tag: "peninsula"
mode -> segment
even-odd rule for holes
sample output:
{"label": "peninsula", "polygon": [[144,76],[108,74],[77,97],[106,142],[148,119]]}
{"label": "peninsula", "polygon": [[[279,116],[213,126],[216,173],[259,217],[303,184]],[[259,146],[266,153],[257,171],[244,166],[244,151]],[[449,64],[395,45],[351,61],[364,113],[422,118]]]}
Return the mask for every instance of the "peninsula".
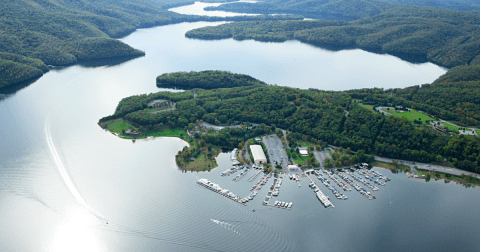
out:
{"label": "peninsula", "polygon": [[[411,110],[405,107],[432,107],[425,102],[421,103],[422,91],[417,99],[403,99],[403,94],[411,88],[391,90],[367,89],[336,92],[311,89],[307,90],[260,84],[255,84],[233,87],[228,87],[233,79],[241,80],[245,76],[226,72],[221,73],[229,81],[224,83],[226,87],[215,85],[219,88],[209,90],[198,88],[178,93],[162,92],[145,95],[138,95],[125,98],[120,102],[114,114],[100,119],[99,124],[105,128],[120,121],[146,136],[150,133],[176,129],[189,132],[182,136],[190,142],[190,147],[183,150],[177,155],[177,163],[182,168],[198,169],[187,165],[197,159],[210,160],[210,167],[200,166],[207,170],[214,167],[211,162],[221,148],[234,148],[245,149],[251,139],[274,133],[282,135],[282,130],[286,130],[287,134],[286,138],[298,143],[306,143],[316,148],[323,148],[329,144],[349,149],[349,154],[356,152],[362,154],[361,159],[369,159],[369,155],[374,155],[421,162],[448,164],[467,171],[479,172],[478,160],[480,143],[477,136],[460,134],[462,129],[445,132],[434,127],[439,120],[435,115],[428,121],[412,119],[402,116],[387,116],[371,109],[382,106],[392,106],[392,110]],[[475,67],[464,67],[448,73],[427,88],[439,91],[444,89],[444,94],[436,98],[447,103],[454,98],[448,95],[451,81],[457,81],[457,71],[477,71]],[[208,76],[212,71],[201,73],[173,73],[169,75],[188,80],[189,76]],[[157,100],[175,105],[175,109],[155,108],[148,105]],[[232,125],[217,130],[204,126],[207,125]],[[472,81],[468,85],[479,85],[478,81]],[[438,113],[449,111],[438,107]],[[294,158],[291,151],[288,156]]]}

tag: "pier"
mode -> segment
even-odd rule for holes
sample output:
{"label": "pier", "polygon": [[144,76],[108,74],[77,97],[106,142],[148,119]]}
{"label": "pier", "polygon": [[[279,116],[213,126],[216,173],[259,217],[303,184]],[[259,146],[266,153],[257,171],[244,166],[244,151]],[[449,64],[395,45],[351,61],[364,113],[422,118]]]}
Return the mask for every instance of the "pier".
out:
{"label": "pier", "polygon": [[262,171],[263,170],[259,170],[257,173],[250,178],[248,179],[248,183],[249,182],[253,181],[257,176],[258,178],[258,176]]}
{"label": "pier", "polygon": [[307,177],[314,186],[311,186],[320,202],[324,205],[325,208],[330,208],[330,207],[334,208],[334,206],[330,201],[328,197],[318,188],[314,182],[310,177],[309,175],[306,175]]}
{"label": "pier", "polygon": [[261,180],[250,189],[250,191],[260,190],[261,189],[263,185],[265,185],[272,173],[271,171],[269,174],[268,174]]}
{"label": "pier", "polygon": [[240,180],[247,174],[250,169],[247,169],[243,171],[232,180],[236,182]]}
{"label": "pier", "polygon": [[240,198],[232,193],[225,189],[223,189],[216,184],[204,178],[197,180],[197,184],[198,184],[210,190],[219,194],[232,200],[241,204],[246,205],[245,203],[240,201]]}

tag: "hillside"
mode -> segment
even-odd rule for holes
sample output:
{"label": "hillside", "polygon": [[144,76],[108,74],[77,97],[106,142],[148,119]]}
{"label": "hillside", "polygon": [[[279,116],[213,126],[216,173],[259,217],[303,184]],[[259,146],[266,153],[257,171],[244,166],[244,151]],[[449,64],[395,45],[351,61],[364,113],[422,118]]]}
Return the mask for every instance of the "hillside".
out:
{"label": "hillside", "polygon": [[[144,52],[135,49],[115,39],[129,34],[138,28],[142,28],[188,21],[214,21],[227,20],[231,21],[246,20],[261,20],[304,19],[300,16],[259,16],[222,18],[182,15],[165,10],[164,8],[193,3],[193,1],[173,0],[166,1],[152,0],[135,1],[125,0],[116,1],[112,0],[85,0],[81,1],[69,0],[60,1],[54,0],[5,0],[0,6],[0,53],[14,54],[23,60],[17,61],[13,58],[6,61],[0,56],[0,62],[2,69],[1,87],[43,75],[35,66],[27,63],[26,58],[30,62],[38,60],[47,65],[68,65],[83,61],[110,58],[143,56]],[[206,2],[222,2],[225,0],[210,0]],[[44,73],[47,69],[40,69]]]}
{"label": "hillside", "polygon": [[350,22],[332,21],[312,21],[232,23],[214,27],[199,28],[186,33],[186,37],[202,39],[219,39],[232,37],[236,39],[253,39],[263,41],[281,42],[290,39],[296,39],[303,42],[333,49],[358,48],[374,52],[388,53],[413,62],[424,62],[429,61],[442,66],[451,67],[468,64],[478,64],[480,60],[480,14],[439,9],[430,7],[403,6],[388,10],[380,14]]}
{"label": "hillside", "polygon": [[236,2],[223,5],[216,7],[209,7],[205,10],[219,10],[235,12],[250,13],[275,14],[278,13],[295,14],[299,14],[309,18],[335,20],[353,20],[379,14],[395,6],[396,5],[385,2],[374,0],[322,0],[318,1],[302,0],[268,0],[255,3]]}
{"label": "hillside", "polygon": [[[313,90],[305,90],[267,85],[250,85],[239,87],[207,90],[197,89],[194,96],[193,92],[187,91],[179,93],[163,92],[146,95],[137,95],[123,99],[119,104],[114,114],[101,119],[99,123],[104,124],[121,118],[129,122],[141,131],[175,128],[185,129],[192,128],[200,121],[216,124],[233,124],[237,121],[255,123],[285,129],[305,137],[315,143],[327,143],[358,151],[363,149],[366,153],[421,162],[432,162],[446,158],[456,166],[465,170],[479,172],[480,154],[480,142],[477,137],[453,136],[446,136],[427,126],[416,125],[404,118],[385,116],[371,111],[358,105],[353,99],[360,91],[333,92]],[[200,137],[204,143],[233,148],[243,141],[243,136],[248,133],[248,129],[226,129],[215,135],[208,135]],[[147,107],[150,102],[158,99],[176,103],[176,109],[159,113]],[[233,73],[229,79],[236,79]],[[348,116],[345,115],[345,110],[349,112]]]}
{"label": "hillside", "polygon": [[429,6],[439,8],[449,9],[453,10],[471,12],[480,12],[480,2],[475,0],[434,0],[436,1],[428,0],[382,0],[387,2],[407,4],[423,6]]}

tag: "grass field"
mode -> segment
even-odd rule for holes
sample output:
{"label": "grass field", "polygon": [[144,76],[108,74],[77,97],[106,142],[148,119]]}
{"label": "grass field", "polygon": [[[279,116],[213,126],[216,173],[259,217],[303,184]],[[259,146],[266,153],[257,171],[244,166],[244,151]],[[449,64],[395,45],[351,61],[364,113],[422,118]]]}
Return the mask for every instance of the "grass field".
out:
{"label": "grass field", "polygon": [[367,109],[373,113],[376,113],[375,109],[374,111],[373,108],[374,106],[373,105],[359,104],[358,105]]}
{"label": "grass field", "polygon": [[[391,170],[395,170],[395,166],[391,163],[384,162],[380,161],[375,161],[371,163],[372,166],[386,168]],[[399,169],[400,169],[406,172],[411,172],[411,170],[409,166],[405,165],[399,164]]]}
{"label": "grass field", "polygon": [[[307,162],[308,157],[303,157],[298,154],[296,158],[293,158],[293,161],[297,164],[303,164],[306,160]],[[294,152],[294,151],[290,149],[286,149],[287,155],[290,157],[292,157],[292,152]]]}
{"label": "grass field", "polygon": [[387,112],[391,114],[392,116],[403,117],[413,122],[414,120],[418,120],[421,119],[422,123],[422,124],[426,124],[426,120],[436,121],[434,120],[437,120],[423,113],[416,111],[412,110],[398,113],[393,109],[388,110],[384,108],[382,110]]}
{"label": "grass field", "polygon": [[187,136],[187,132],[183,130],[179,129],[166,129],[162,131],[147,131],[146,134],[147,136],[160,137],[176,137]]}
{"label": "grass field", "polygon": [[131,125],[126,122],[122,119],[117,119],[119,120],[116,120],[107,127],[108,130],[112,132],[119,133],[123,132],[122,131],[122,130],[126,130],[130,129]]}
{"label": "grass field", "polygon": [[218,166],[216,162],[215,158],[209,158],[203,154],[200,154],[200,155],[196,157],[194,161],[188,162],[183,168],[187,170],[202,171],[208,171]]}
{"label": "grass field", "polygon": [[449,130],[453,130],[458,132],[459,131],[459,127],[446,123],[443,123],[443,125],[447,127]]}

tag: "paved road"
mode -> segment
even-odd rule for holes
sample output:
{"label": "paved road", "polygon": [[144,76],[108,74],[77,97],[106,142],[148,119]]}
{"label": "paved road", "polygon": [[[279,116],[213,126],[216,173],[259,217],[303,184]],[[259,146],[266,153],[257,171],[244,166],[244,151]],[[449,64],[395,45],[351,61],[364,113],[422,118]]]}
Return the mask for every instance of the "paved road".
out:
{"label": "paved road", "polygon": [[163,110],[162,110],[151,112],[155,114],[156,113],[160,113],[168,111],[171,111],[176,109],[175,105],[171,108],[170,108]]}
{"label": "paved road", "polygon": [[320,168],[324,167],[323,166],[323,160],[324,160],[322,155],[321,155],[319,151],[315,150],[314,151],[314,155],[316,159],[320,164]]}
{"label": "paved road", "polygon": [[[250,148],[248,147],[247,147],[245,152],[244,154],[243,152],[244,156],[245,166],[247,163],[251,163],[251,159],[249,154],[249,150],[247,148]],[[244,145],[247,146],[247,145],[248,140],[247,140]]]}
{"label": "paved road", "polygon": [[282,165],[282,169],[285,170],[287,169],[288,161],[288,157],[282,143],[280,138],[275,134],[264,137],[261,139],[267,148],[269,157],[272,167],[275,167],[276,163]]}
{"label": "paved road", "polygon": [[[401,164],[403,164],[408,165],[411,169],[412,167],[412,172],[415,168],[413,167],[416,166],[420,169],[432,171],[436,171],[453,175],[460,176],[463,174],[468,175],[472,175],[478,178],[479,178],[478,174],[472,173],[473,172],[464,171],[459,169],[442,166],[437,165],[433,165],[422,163],[408,161],[395,159],[396,160]],[[391,163],[393,159],[383,157],[375,156],[375,160]]]}

